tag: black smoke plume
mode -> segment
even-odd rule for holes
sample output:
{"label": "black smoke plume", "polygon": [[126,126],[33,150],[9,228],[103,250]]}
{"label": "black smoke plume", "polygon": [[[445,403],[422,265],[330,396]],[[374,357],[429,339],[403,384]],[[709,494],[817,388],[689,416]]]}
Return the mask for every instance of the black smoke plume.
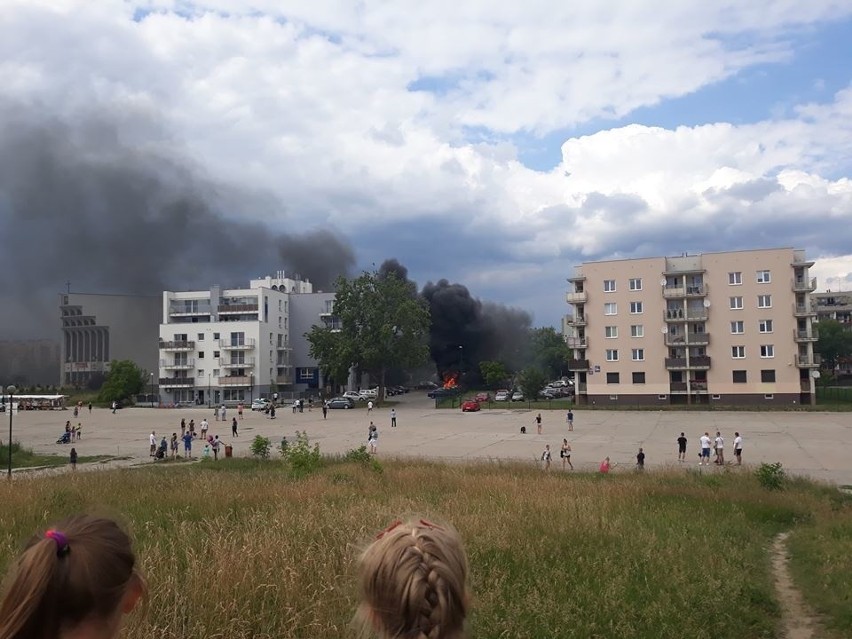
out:
{"label": "black smoke plume", "polygon": [[[176,152],[155,123],[100,114],[70,123],[42,120],[27,110],[0,105],[0,340],[58,335],[58,295],[69,281],[74,292],[158,294],[163,290],[202,289],[214,284],[247,286],[249,278],[284,270],[312,280],[316,289],[329,290],[336,276],[350,272],[355,261],[353,248],[336,234],[324,230],[293,234],[222,212],[226,208],[242,215],[263,199],[259,196],[229,192],[227,187],[208,183]],[[273,205],[270,212],[283,224],[280,207]],[[307,226],[300,220],[288,219],[288,228]]]}
{"label": "black smoke plume", "polygon": [[428,282],[420,293],[428,302],[431,314],[430,351],[439,376],[460,371],[466,384],[475,383],[481,379],[478,363],[489,360],[501,361],[511,370],[517,369],[523,361],[532,318],[526,311],[480,300],[472,297],[465,286],[442,279],[435,284]]}

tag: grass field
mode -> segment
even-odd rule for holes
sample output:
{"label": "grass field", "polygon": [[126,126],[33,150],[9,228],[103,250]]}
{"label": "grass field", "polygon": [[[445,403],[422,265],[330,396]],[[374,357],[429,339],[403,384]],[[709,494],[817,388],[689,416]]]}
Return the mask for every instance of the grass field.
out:
{"label": "grass field", "polygon": [[767,491],[749,474],[657,474],[573,475],[516,465],[452,465],[404,462],[384,462],[381,472],[359,463],[328,461],[314,473],[298,479],[279,461],[232,460],[213,464],[155,466],[137,470],[74,474],[0,485],[0,568],[4,569],[25,538],[65,514],[86,510],[121,516],[133,534],[151,590],[147,610],[132,617],[126,637],[324,638],[354,636],[349,624],[355,607],[354,564],[361,546],[394,519],[407,513],[453,522],[465,538],[472,567],[473,612],[469,636],[479,638],[566,637],[745,638],[778,637],[780,611],[775,601],[768,552],[771,540],[779,532],[793,529],[794,571],[836,637],[852,635],[849,607],[852,503],[838,491],[800,481],[789,482],[785,491]]}
{"label": "grass field", "polygon": [[[63,455],[43,455],[34,453],[31,449],[24,448],[16,441],[12,446],[12,469],[22,468],[56,466],[69,465],[69,453],[74,444],[69,444],[63,451]],[[0,468],[7,468],[9,450],[7,444],[0,444]],[[109,456],[78,456],[78,463],[81,464],[111,459]]]}

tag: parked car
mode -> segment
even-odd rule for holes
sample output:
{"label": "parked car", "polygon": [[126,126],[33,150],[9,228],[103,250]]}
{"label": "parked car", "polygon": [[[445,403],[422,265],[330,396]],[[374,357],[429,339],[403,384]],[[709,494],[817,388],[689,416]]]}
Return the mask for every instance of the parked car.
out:
{"label": "parked car", "polygon": [[524,401],[524,397],[522,392],[520,391],[514,391],[511,396],[511,401],[513,402],[520,401]]}
{"label": "parked car", "polygon": [[258,398],[251,401],[251,411],[264,411],[270,406],[271,402],[264,398]]}
{"label": "parked car", "polygon": [[351,399],[354,401],[358,401],[360,398],[360,394],[356,391],[347,391],[343,393],[342,397],[346,398]]}
{"label": "parked car", "polygon": [[342,396],[340,397],[334,397],[328,401],[328,408],[333,409],[351,409],[355,407],[355,401],[348,397]]}
{"label": "parked car", "polygon": [[509,401],[511,397],[510,391],[504,389],[500,389],[496,391],[494,401]]}
{"label": "parked car", "polygon": [[473,412],[481,410],[480,403],[475,400],[467,400],[462,403],[461,408],[462,412]]}
{"label": "parked car", "polygon": [[375,400],[378,398],[378,389],[364,389],[359,391],[358,390],[359,397],[362,401]]}
{"label": "parked car", "polygon": [[438,399],[446,397],[454,396],[458,393],[458,389],[437,388],[432,390],[427,393],[427,397],[434,399]]}
{"label": "parked car", "polygon": [[490,401],[491,398],[489,393],[485,392],[480,392],[475,395],[474,400],[474,401],[479,402],[486,402]]}

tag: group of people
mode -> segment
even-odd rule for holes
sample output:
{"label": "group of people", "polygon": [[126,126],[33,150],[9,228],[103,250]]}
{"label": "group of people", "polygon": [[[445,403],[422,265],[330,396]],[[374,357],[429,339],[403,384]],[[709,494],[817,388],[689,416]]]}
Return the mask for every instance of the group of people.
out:
{"label": "group of people", "polygon": [[[715,439],[710,437],[709,432],[705,432],[700,438],[699,465],[710,465],[711,449],[714,456],[713,464],[722,466],[726,464],[725,457],[725,440],[720,431],[716,431]],[[742,465],[742,459],[743,439],[739,432],[734,433],[733,449],[736,465]],[[682,432],[678,439],[679,451],[679,461],[685,461],[686,449],[687,440]]]}
{"label": "group of people", "polygon": [[[183,445],[183,450],[185,458],[191,458],[193,444],[196,440],[203,441],[202,458],[213,457],[216,461],[224,444],[218,435],[209,435],[209,422],[203,418],[199,424],[200,436],[193,418],[187,423],[183,417],[180,423],[180,435],[174,431],[169,439],[164,435],[158,440],[156,431],[152,431],[149,437],[150,450],[148,454],[156,460],[161,460],[167,457],[177,458],[181,441]],[[231,423],[232,437],[239,437],[239,425],[237,417],[233,417]],[[222,415],[226,415],[223,409]]]}
{"label": "group of people", "polygon": [[[120,635],[124,616],[132,612],[148,595],[149,585],[140,570],[130,537],[114,520],[88,515],[76,515],[33,537],[12,566],[4,598],[0,604],[0,638],[17,639],[43,637],[94,637],[112,639]],[[361,553],[358,566],[359,603],[353,616],[363,635],[386,639],[423,638],[460,639],[463,635],[471,598],[468,586],[469,564],[460,535],[450,526],[419,518],[406,521],[395,521],[376,535]]]}

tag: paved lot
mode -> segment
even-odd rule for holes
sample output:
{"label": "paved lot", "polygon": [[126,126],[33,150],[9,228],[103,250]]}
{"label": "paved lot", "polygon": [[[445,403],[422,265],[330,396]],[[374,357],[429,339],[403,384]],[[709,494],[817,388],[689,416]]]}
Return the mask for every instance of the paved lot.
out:
{"label": "paved lot", "polygon": [[[379,456],[411,456],[451,460],[496,459],[537,460],[546,443],[552,446],[555,468],[561,468],[558,452],[563,436],[570,440],[576,469],[593,470],[607,454],[623,468],[632,467],[639,446],[645,447],[647,468],[678,465],[675,440],[682,430],[689,439],[688,464],[696,466],[700,434],[721,430],[726,440],[726,457],[732,458],[734,430],[740,431],[744,438],[744,461],[749,464],[780,461],[788,471],[842,484],[852,484],[852,465],[847,448],[852,441],[852,413],[734,412],[643,412],[575,410],[575,431],[568,433],[563,411],[543,411],[543,435],[536,435],[534,410],[501,408],[465,414],[457,410],[436,410],[423,392],[411,392],[396,404],[399,428],[390,428],[389,408],[376,409],[368,416],[366,409],[330,410],[326,421],[319,409],[294,415],[290,409],[279,410],[275,421],[247,410],[240,426],[240,438],[231,439],[230,419],[237,411],[229,408],[228,423],[214,421],[212,408],[166,409],[135,408],[120,410],[114,415],[107,409],[94,409],[90,416],[85,409],[78,419],[83,428],[83,440],[75,445],[80,455],[132,456],[142,462],[148,461],[148,437],[152,429],[159,435],[179,432],[180,419],[210,420],[210,433],[234,445],[235,455],[248,455],[250,440],[257,434],[268,436],[277,444],[283,434],[290,439],[296,430],[306,430],[324,453],[341,453],[365,443],[368,424],[372,419],[379,428]],[[67,454],[71,447],[55,444],[73,411],[21,412],[14,417],[15,439],[41,453]],[[0,432],[5,432],[8,416],[2,413]],[[527,425],[527,435],[519,434],[520,425]],[[200,455],[200,444],[196,444],[192,453]]]}

